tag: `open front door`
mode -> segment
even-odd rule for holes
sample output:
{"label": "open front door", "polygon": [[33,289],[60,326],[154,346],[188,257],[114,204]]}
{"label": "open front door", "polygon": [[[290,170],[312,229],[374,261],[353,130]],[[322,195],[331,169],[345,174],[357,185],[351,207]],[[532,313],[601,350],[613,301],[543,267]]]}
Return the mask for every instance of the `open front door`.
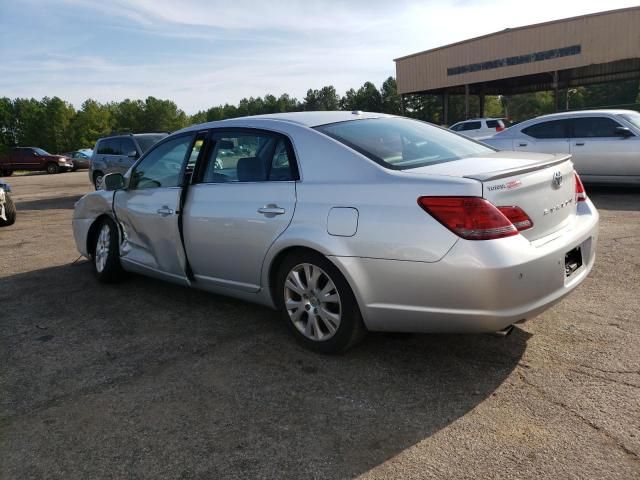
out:
{"label": "open front door", "polygon": [[199,144],[194,133],[188,133],[167,140],[157,144],[132,170],[128,188],[116,192],[114,199],[114,211],[123,231],[123,237],[120,249],[121,260],[127,269],[185,284],[189,283],[186,276],[186,259],[180,236],[179,219],[182,189],[184,174],[189,175],[189,165],[196,162]]}

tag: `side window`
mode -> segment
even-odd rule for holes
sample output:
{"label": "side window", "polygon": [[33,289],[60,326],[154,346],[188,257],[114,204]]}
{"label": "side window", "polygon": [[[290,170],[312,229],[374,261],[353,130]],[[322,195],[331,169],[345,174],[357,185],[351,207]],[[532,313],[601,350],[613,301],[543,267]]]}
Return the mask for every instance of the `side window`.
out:
{"label": "side window", "polygon": [[467,122],[463,124],[463,130],[466,131],[480,129],[481,127],[481,122],[477,121],[472,121],[474,122]]}
{"label": "side window", "polygon": [[115,138],[108,138],[100,141],[98,145],[97,152],[98,154],[111,155],[116,155],[119,150],[119,140]]}
{"label": "side window", "polygon": [[119,143],[119,151],[118,155],[133,156],[137,156],[137,150],[135,144],[131,138],[121,137]]}
{"label": "side window", "polygon": [[213,139],[214,144],[206,164],[203,179],[205,183],[244,182],[257,182],[271,180],[288,180],[292,178],[287,149],[284,140],[274,135],[258,133],[256,134],[243,132],[235,134],[221,134]]}
{"label": "side window", "polygon": [[616,137],[616,128],[622,125],[611,119],[604,117],[584,117],[582,118],[576,118],[571,120],[573,132],[572,131],[572,136],[576,138],[603,137]]}
{"label": "side window", "polygon": [[131,189],[142,189],[179,186],[181,182],[182,167],[187,156],[187,152],[191,144],[193,137],[192,135],[185,135],[167,141],[159,145],[155,148],[144,158],[138,163],[132,175],[130,186]]}
{"label": "side window", "polygon": [[452,126],[451,129],[452,130],[458,132],[456,131],[461,131],[463,128],[463,124],[459,123]]}
{"label": "side window", "polygon": [[523,129],[522,132],[532,137],[540,139],[547,139],[566,138],[568,137],[567,128],[567,120],[552,120],[554,121],[541,122]]}
{"label": "side window", "polygon": [[284,140],[279,139],[276,144],[273,155],[269,173],[268,179],[272,181],[285,181],[292,180],[293,178],[291,167],[289,159],[289,154],[287,150],[287,146]]}
{"label": "side window", "polygon": [[193,171],[195,167],[199,154],[205,139],[199,138],[194,142],[194,145],[187,162],[187,171]]}

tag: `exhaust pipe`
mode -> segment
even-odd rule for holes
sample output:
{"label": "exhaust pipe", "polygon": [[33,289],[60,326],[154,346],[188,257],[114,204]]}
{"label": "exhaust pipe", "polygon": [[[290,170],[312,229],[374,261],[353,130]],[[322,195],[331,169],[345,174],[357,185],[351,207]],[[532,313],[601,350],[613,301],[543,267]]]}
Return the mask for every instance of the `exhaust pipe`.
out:
{"label": "exhaust pipe", "polygon": [[514,325],[509,325],[509,326],[501,330],[492,333],[493,336],[499,337],[503,338],[509,336],[512,332],[514,328]]}

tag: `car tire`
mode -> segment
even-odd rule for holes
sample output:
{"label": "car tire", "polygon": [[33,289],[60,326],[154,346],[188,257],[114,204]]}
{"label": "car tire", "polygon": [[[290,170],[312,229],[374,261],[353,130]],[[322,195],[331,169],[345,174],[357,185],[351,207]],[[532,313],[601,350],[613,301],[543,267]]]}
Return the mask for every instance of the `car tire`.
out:
{"label": "car tire", "polygon": [[7,177],[11,176],[13,174],[13,170],[8,169],[6,170],[0,170],[0,176]]}
{"label": "car tire", "polygon": [[9,226],[15,223],[17,213],[15,205],[10,195],[5,192],[5,214],[6,220],[0,218],[0,227]]}
{"label": "car tire", "polygon": [[48,174],[55,174],[59,173],[59,167],[57,164],[53,163],[48,163],[46,166],[46,170]]}
{"label": "car tire", "polygon": [[98,280],[103,283],[115,283],[122,280],[124,276],[124,271],[121,266],[119,254],[119,235],[116,224],[109,218],[104,218],[97,227],[92,250],[92,256],[94,271]]}
{"label": "car tire", "polygon": [[335,265],[319,253],[301,250],[293,252],[285,258],[278,269],[275,294],[276,303],[289,328],[300,343],[307,348],[322,353],[337,353],[346,351],[361,341],[366,332],[355,296],[347,281]]}
{"label": "car tire", "polygon": [[97,171],[93,173],[93,182],[95,190],[99,190],[101,187],[104,176],[102,172],[98,171]]}

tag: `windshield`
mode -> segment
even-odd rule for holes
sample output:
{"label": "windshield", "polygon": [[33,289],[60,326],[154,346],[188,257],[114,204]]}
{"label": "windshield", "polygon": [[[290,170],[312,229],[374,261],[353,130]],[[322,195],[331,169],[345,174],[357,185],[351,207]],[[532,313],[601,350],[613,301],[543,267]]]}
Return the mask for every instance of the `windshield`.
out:
{"label": "windshield", "polygon": [[33,149],[38,155],[43,156],[47,156],[51,155],[51,154],[44,150],[40,148],[35,148]]}
{"label": "windshield", "polygon": [[385,167],[400,170],[420,167],[464,158],[492,153],[493,149],[446,130],[424,122],[404,118],[395,117],[373,119],[353,120],[319,126],[316,129],[365,155]]}
{"label": "windshield", "polygon": [[148,134],[134,135],[143,153],[150,149],[152,146],[160,140],[166,137],[168,134],[165,133],[161,134]]}
{"label": "windshield", "polygon": [[623,114],[619,115],[623,118],[637,128],[640,129],[640,113],[634,112],[633,113]]}

